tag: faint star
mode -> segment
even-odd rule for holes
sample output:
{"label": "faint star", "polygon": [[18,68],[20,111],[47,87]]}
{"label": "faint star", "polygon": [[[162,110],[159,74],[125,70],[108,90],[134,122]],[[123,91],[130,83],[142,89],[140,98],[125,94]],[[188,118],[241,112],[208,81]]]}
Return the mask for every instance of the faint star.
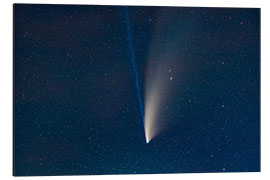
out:
{"label": "faint star", "polygon": [[168,78],[172,81],[173,79],[173,77]]}

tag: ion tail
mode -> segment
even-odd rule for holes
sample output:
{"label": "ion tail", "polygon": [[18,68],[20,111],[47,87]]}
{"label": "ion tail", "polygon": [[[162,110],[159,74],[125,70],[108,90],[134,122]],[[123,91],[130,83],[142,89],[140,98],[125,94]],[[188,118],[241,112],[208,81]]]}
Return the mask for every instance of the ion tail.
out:
{"label": "ion tail", "polygon": [[[141,116],[143,121],[144,132],[145,132],[144,121],[144,110],[142,98],[140,89],[139,80],[139,75],[137,67],[136,59],[135,57],[133,45],[132,40],[132,34],[130,25],[130,21],[128,13],[128,9],[129,8],[125,7],[124,11],[126,23],[127,29],[128,42],[129,46],[130,53],[132,65],[132,67],[135,78],[136,89],[138,101],[140,109]],[[146,142],[146,137],[145,140]]]}

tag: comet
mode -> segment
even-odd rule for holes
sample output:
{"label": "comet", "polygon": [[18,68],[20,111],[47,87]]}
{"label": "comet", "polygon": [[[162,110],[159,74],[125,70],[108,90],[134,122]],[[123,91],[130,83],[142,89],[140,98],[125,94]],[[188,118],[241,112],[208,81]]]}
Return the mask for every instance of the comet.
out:
{"label": "comet", "polygon": [[[176,45],[179,44],[180,38],[175,34],[178,34],[178,29],[182,29],[175,22],[176,28],[168,29],[166,25],[168,21],[171,21],[170,17],[165,16],[166,12],[160,12],[159,22],[156,27],[154,27],[152,40],[146,63],[147,65],[145,82],[144,103],[143,103],[140,86],[138,69],[132,40],[131,24],[128,11],[128,7],[125,7],[124,11],[127,33],[130,56],[134,77],[136,88],[138,102],[144,130],[144,139],[147,144],[160,133],[170,126],[170,118],[165,109],[168,107],[170,100],[173,96],[172,90],[177,84],[177,72],[179,72],[179,57],[178,50],[175,49]],[[151,18],[151,23],[155,20]]]}

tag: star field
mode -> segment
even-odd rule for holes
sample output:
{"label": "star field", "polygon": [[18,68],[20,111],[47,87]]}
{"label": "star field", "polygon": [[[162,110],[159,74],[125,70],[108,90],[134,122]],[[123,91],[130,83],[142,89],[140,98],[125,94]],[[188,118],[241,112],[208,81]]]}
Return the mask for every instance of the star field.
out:
{"label": "star field", "polygon": [[[41,175],[69,175],[177,173],[228,172],[260,172],[260,9],[240,8],[202,8],[180,7],[128,7],[133,46],[138,69],[139,84],[143,94],[145,82],[145,73],[148,55],[151,50],[151,42],[158,38],[160,43],[154,45],[160,50],[155,52],[156,56],[163,57],[168,50],[176,55],[174,61],[179,63],[166,69],[168,82],[174,85],[170,100],[164,106],[166,116],[171,122],[167,130],[160,134],[148,144],[145,143],[140,108],[138,103],[125,19],[124,6],[48,5],[14,4],[14,176]],[[158,31],[173,32],[173,39],[165,41],[158,35]],[[166,24],[161,19],[170,17]],[[155,27],[166,27],[161,30]]]}

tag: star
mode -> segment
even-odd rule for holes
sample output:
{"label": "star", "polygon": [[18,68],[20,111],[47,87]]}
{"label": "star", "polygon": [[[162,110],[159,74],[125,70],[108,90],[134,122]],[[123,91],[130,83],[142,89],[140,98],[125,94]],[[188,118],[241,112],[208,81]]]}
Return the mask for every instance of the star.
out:
{"label": "star", "polygon": [[226,171],[226,168],[221,169],[224,171]]}

